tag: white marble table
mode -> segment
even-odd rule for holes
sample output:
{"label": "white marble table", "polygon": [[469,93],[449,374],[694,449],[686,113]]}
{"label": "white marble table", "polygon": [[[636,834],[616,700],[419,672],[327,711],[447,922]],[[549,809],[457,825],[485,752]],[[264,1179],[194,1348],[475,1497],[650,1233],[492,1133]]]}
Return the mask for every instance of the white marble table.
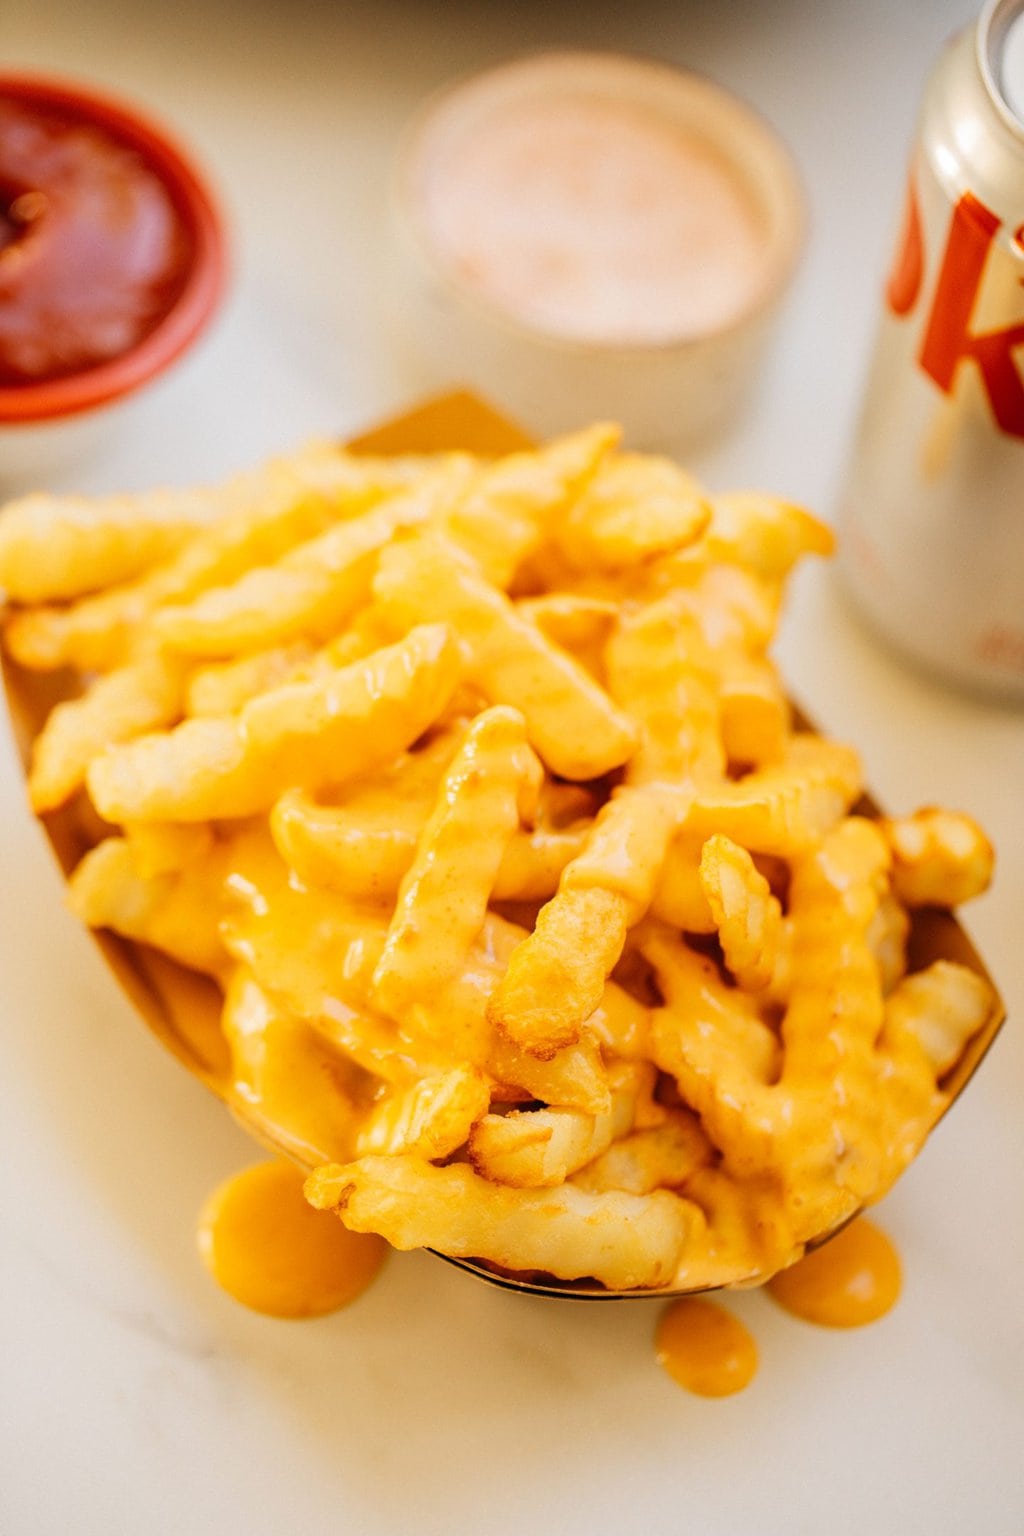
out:
{"label": "white marble table", "polygon": [[[251,1156],[245,1138],[139,1027],[87,939],[62,909],[58,877],[24,806],[9,744],[0,743],[0,1530],[7,1536],[276,1536],[280,1533],[620,1533],[769,1536],[825,1530],[833,1536],[1017,1536],[1024,1527],[1024,1047],[1019,1030],[1024,1009],[1024,715],[954,695],[900,668],[850,617],[826,571],[812,570],[798,584],[780,651],[796,692],[830,729],[861,744],[877,794],[894,807],[944,800],[982,814],[1002,851],[998,882],[967,922],[1005,991],[1012,1019],[971,1090],[881,1210],[906,1263],[905,1297],[889,1319],[861,1333],[832,1334],[796,1324],[755,1293],[733,1301],[760,1340],[761,1373],[746,1394],[710,1404],[676,1390],[653,1363],[651,1306],[567,1307],[494,1293],[425,1256],[395,1258],[378,1286],[349,1312],[305,1326],[268,1321],[237,1308],[209,1282],[194,1251],[194,1216],[211,1186]],[[220,185],[232,215],[236,261],[231,298],[209,344],[138,403],[131,433],[64,483],[99,490],[219,475],[316,431],[348,431],[405,402],[415,387],[391,341],[380,269],[388,232],[383,187],[400,128],[428,88],[526,46],[571,43],[637,48],[708,71],[761,107],[790,140],[809,185],[812,238],[755,417],[696,466],[714,486],[759,483],[832,514],[852,423],[919,87],[940,41],[972,11],[967,1],[831,0],[610,5],[229,0],[4,0],[0,36],[4,62],[92,78],[147,104],[183,130]]]}

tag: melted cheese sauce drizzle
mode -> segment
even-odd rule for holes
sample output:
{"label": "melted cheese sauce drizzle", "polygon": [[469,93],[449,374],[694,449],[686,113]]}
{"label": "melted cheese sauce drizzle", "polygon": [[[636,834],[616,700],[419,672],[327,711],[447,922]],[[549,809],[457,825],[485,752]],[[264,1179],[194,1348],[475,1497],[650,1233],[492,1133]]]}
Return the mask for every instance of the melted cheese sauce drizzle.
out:
{"label": "melted cheese sauce drizzle", "polygon": [[877,1320],[893,1308],[901,1291],[901,1268],[898,1255],[886,1235],[865,1218],[858,1219],[821,1247],[769,1280],[766,1289],[776,1302],[800,1319],[832,1328],[858,1327]]}
{"label": "melted cheese sauce drizzle", "polygon": [[198,1238],[200,1252],[213,1277],[230,1296],[255,1311],[279,1318],[302,1318],[322,1315],[354,1301],[373,1281],[387,1253],[387,1244],[377,1236],[351,1233],[334,1215],[314,1210],[303,1198],[304,1175],[289,1163],[279,1161],[254,1165],[229,1179],[209,1198],[200,1216]]}
{"label": "melted cheese sauce drizzle", "polygon": [[655,1341],[657,1361],[677,1383],[697,1395],[709,1397],[727,1396],[740,1391],[749,1384],[757,1369],[757,1351],[754,1339],[741,1322],[722,1307],[709,1300],[690,1297],[677,1300],[665,1309],[658,1324]]}

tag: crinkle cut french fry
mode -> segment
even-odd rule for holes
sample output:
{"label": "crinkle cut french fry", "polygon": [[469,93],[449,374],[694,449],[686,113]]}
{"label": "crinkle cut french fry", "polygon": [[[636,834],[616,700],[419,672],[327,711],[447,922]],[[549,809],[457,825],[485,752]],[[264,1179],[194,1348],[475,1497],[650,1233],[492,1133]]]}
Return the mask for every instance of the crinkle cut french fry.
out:
{"label": "crinkle cut french fry", "polygon": [[604,1151],[632,1126],[643,1068],[618,1066],[610,1070],[611,1102],[607,1111],[595,1116],[564,1108],[549,1108],[484,1115],[474,1126],[468,1140],[468,1156],[478,1173],[498,1183],[518,1187],[553,1187],[564,1183],[569,1176]]}
{"label": "crinkle cut french fry", "polygon": [[524,718],[516,711],[499,705],[482,713],[471,725],[444,779],[436,804],[423,829],[412,866],[403,880],[385,946],[372,980],[371,999],[380,1010],[413,1026],[423,1002],[430,1002],[463,972],[467,956],[483,925],[503,851],[521,819],[533,816],[543,773],[527,742]]}
{"label": "crinkle cut french fry", "polygon": [[465,1143],[473,1125],[488,1111],[489,1085],[482,1071],[467,1064],[440,1073],[423,1077],[410,1087],[390,1093],[374,1108],[359,1132],[356,1147],[357,1155],[411,1153],[430,1160],[446,1158]]}
{"label": "crinkle cut french fry", "polygon": [[623,615],[606,651],[611,694],[641,724],[641,740],[627,768],[627,782],[638,784],[653,782],[684,784],[696,777],[721,775],[726,764],[720,729],[720,707],[702,638],[685,607],[672,596]]}
{"label": "crinkle cut french fry", "polygon": [[546,638],[576,659],[600,685],[606,686],[605,648],[616,621],[618,613],[617,605],[605,599],[572,593],[557,593],[519,599],[517,609],[536,625]]}
{"label": "crinkle cut french fry", "polygon": [[764,766],[779,760],[784,754],[789,738],[792,712],[773,667],[763,657],[749,657],[741,653],[732,653],[719,672],[720,727],[724,752],[730,764],[740,764],[749,768]]}
{"label": "crinkle cut french fry", "polygon": [[683,1185],[696,1168],[711,1164],[715,1155],[712,1145],[702,1130],[698,1118],[688,1110],[673,1109],[662,1123],[634,1131],[617,1139],[602,1153],[572,1176],[572,1183],[593,1193],[616,1189],[635,1195],[646,1195],[659,1188],[677,1188]]}
{"label": "crinkle cut french fry", "polygon": [[462,674],[460,653],[447,625],[425,625],[411,631],[405,640],[364,661],[304,683],[287,684],[251,699],[237,716],[187,720],[170,732],[142,738],[92,761],[88,776],[89,791],[97,810],[110,820],[203,820],[246,816],[268,809],[288,785],[314,787],[360,776],[390,761],[435,722]]}
{"label": "crinkle cut french fry", "polygon": [[235,713],[251,698],[290,679],[300,665],[313,655],[313,646],[300,640],[288,645],[267,648],[239,658],[197,667],[188,678],[185,690],[184,713],[190,716],[214,716]]}
{"label": "crinkle cut french fry", "polygon": [[785,959],[781,907],[747,851],[720,834],[707,840],[701,854],[700,881],[715,921],[726,965],[741,988],[755,992],[766,988],[778,976]]}
{"label": "crinkle cut french fry", "polygon": [[709,559],[735,562],[751,568],[772,579],[783,579],[799,559],[808,554],[826,556],[834,550],[834,538],[828,527],[803,509],[780,499],[753,492],[736,492],[711,497],[711,519],[703,537],[704,548]]}
{"label": "crinkle cut french fry", "polygon": [[540,1270],[564,1278],[590,1276],[613,1289],[652,1288],[668,1282],[692,1227],[700,1218],[694,1207],[665,1190],[640,1198],[617,1192],[591,1195],[571,1185],[540,1191],[507,1188],[479,1178],[466,1164],[435,1165],[411,1156],[366,1157],[345,1166],[329,1165],[317,1170],[306,1183],[306,1196],[317,1209],[334,1210],[351,1230],[379,1232],[399,1249],[439,1246],[451,1256],[487,1260],[506,1269]]}
{"label": "crinkle cut french fry", "polygon": [[653,963],[667,1005],[652,1010],[652,1055],[659,1068],[675,1077],[684,1101],[698,1114],[730,1173],[740,1177],[775,1168],[775,1138],[785,1130],[787,1109],[772,1088],[781,1059],[778,1039],[760,1016],[756,1003],[738,989],[724,985],[712,961],[688,948],[672,934],[651,932],[642,939],[644,951]]}
{"label": "crinkle cut french fry", "polygon": [[208,657],[227,656],[283,643],[305,635],[328,635],[337,630],[368,598],[377,553],[400,530],[423,522],[454,496],[466,473],[461,465],[445,469],[417,490],[391,497],[362,515],[335,524],[323,532],[290,548],[277,562],[248,570],[229,585],[205,589],[188,604],[166,606],[156,615],[154,628],[161,641],[182,652]]}
{"label": "crinkle cut french fry", "polygon": [[942,1078],[958,1061],[966,1044],[976,1035],[990,1016],[994,1003],[993,991],[984,979],[963,965],[947,960],[937,960],[923,970],[903,978],[893,990],[886,1004],[885,1036],[898,1045],[905,1033],[911,1035],[921,1047],[936,1078]]}
{"label": "crinkle cut french fry", "polygon": [[669,841],[686,808],[685,798],[673,792],[649,788],[619,790],[603,809],[582,853],[566,867],[556,895],[540,912],[534,932],[513,952],[507,972],[489,1002],[488,1015],[511,1041],[540,1058],[577,1039],[585,1020],[598,1007],[607,979],[621,955],[628,929],[642,916],[650,902]]}
{"label": "crinkle cut french fry", "polygon": [[459,746],[461,730],[440,730],[426,745],[402,755],[367,780],[357,780],[341,792],[340,803],[322,804],[303,789],[288,789],[274,807],[270,820],[272,836],[284,860],[305,884],[379,901],[393,900],[413,860],[420,831],[433,806],[440,783]]}
{"label": "crinkle cut french fry", "polygon": [[472,556],[489,581],[501,589],[507,589],[522,561],[541,543],[550,525],[581,492],[620,437],[618,427],[600,424],[557,439],[535,451],[512,454],[484,467],[443,521],[449,537]]}
{"label": "crinkle cut french fry", "polygon": [[[374,900],[393,899],[415,856],[420,828],[427,811],[409,799],[407,787],[397,782],[386,792],[376,793],[371,789],[336,806],[323,806],[301,791],[288,791],[273,809],[272,829],[283,856],[302,881]],[[581,851],[589,824],[584,822],[564,830],[539,827],[517,829],[507,843],[495,878],[493,898],[500,901],[543,900],[553,894],[566,864]]]}
{"label": "crinkle cut french fry", "polygon": [[124,668],[96,678],[81,696],[55,705],[34,743],[28,784],[30,800],[37,813],[50,811],[64,803],[82,786],[89,764],[111,744],[128,742],[144,734],[172,725],[181,715],[184,674],[180,663],[158,652]]}
{"label": "crinkle cut french fry", "polygon": [[103,671],[124,663],[149,634],[151,617],[165,602],[185,602],[208,588],[232,581],[254,566],[265,565],[283,555],[295,542],[314,536],[339,518],[354,517],[408,482],[417,471],[417,461],[362,459],[316,445],[309,453],[243,476],[210,493],[221,515],[181,549],[177,555],[136,580],[114,586],[63,608],[46,607],[12,614],[4,636],[12,655],[25,667],[45,670],[67,666]]}
{"label": "crinkle cut french fry", "polygon": [[910,928],[910,920],[906,909],[890,891],[882,895],[868,931],[868,942],[877,964],[883,995],[888,995],[902,978],[907,970],[907,944]]}
{"label": "crinkle cut french fry", "polygon": [[143,876],[139,871],[135,853],[127,840],[112,836],[88,852],[74,870],[68,885],[68,900],[73,911],[90,927],[108,928],[129,939],[155,946],[192,969],[216,976],[224,971],[227,957],[218,929],[222,875],[219,865],[201,862],[177,873]]}
{"label": "crinkle cut french fry", "polygon": [[909,816],[881,818],[880,824],[893,856],[892,883],[897,897],[908,907],[928,906],[953,907],[977,896],[987,889],[992,877],[994,854],[991,844],[977,823],[963,813],[928,806]]}
{"label": "crinkle cut french fry", "polygon": [[812,848],[849,810],[863,790],[858,756],[850,747],[807,733],[793,735],[781,759],[735,780],[701,784],[695,794],[684,826],[687,833],[702,839],[721,832],[751,852],[789,857]]}
{"label": "crinkle cut french fry", "polygon": [[569,779],[591,780],[621,765],[631,755],[635,734],[631,722],[575,660],[552,645],[502,593],[488,584],[464,554],[439,539],[422,537],[393,546],[383,553],[373,590],[386,611],[401,623],[417,623],[444,616],[459,636],[468,653],[470,674],[492,702],[512,704],[526,716],[530,742],[552,772]]}
{"label": "crinkle cut french fry", "polygon": [[190,491],[156,490],[141,496],[114,496],[96,499],[35,493],[7,504],[0,520],[0,587],[12,602],[28,604],[65,601],[134,577],[179,549],[202,524],[209,512],[201,497]]}
{"label": "crinkle cut french fry", "polygon": [[712,511],[695,480],[666,458],[623,453],[603,464],[585,491],[574,502],[555,531],[560,552],[571,566],[587,571],[619,572],[692,544],[708,524]]}

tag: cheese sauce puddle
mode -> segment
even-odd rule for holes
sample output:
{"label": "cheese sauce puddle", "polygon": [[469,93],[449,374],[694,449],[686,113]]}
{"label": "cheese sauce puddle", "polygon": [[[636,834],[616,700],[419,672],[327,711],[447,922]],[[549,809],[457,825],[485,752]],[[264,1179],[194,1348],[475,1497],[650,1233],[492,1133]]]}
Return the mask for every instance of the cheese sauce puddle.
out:
{"label": "cheese sauce puddle", "polygon": [[901,1291],[901,1269],[898,1255],[886,1235],[869,1221],[860,1217],[828,1242],[768,1281],[766,1289],[778,1304],[802,1320],[833,1328],[855,1328],[877,1320],[893,1308]]}
{"label": "cheese sauce puddle", "polygon": [[381,1237],[351,1233],[336,1216],[314,1210],[303,1198],[304,1175],[289,1163],[279,1161],[251,1166],[226,1181],[208,1200],[199,1219],[198,1239],[201,1255],[214,1278],[231,1297],[259,1313],[280,1318],[306,1318],[334,1311],[355,1300],[373,1281],[386,1255],[388,1246]]}
{"label": "cheese sauce puddle", "polygon": [[[389,1248],[382,1238],[350,1232],[336,1217],[312,1209],[303,1196],[304,1175],[289,1163],[278,1161],[251,1166],[226,1181],[208,1200],[199,1219],[198,1240],[201,1254],[214,1279],[233,1298],[253,1310],[277,1318],[310,1318],[339,1309],[356,1299],[374,1281]],[[902,1287],[899,1257],[885,1233],[862,1217],[830,1241],[766,1283],[765,1289],[780,1306],[804,1321],[835,1328],[859,1327],[879,1319],[895,1305]],[[691,1393],[706,1397],[728,1396],[743,1390],[757,1373],[757,1344],[745,1325],[717,1302],[698,1296],[681,1298],[664,1309],[655,1332],[655,1358],[672,1379]]]}
{"label": "cheese sauce puddle", "polygon": [[700,1396],[715,1397],[730,1395],[746,1387],[757,1371],[757,1351],[755,1341],[743,1324],[729,1312],[714,1302],[697,1297],[679,1299],[665,1309],[658,1324],[655,1343],[658,1362],[679,1385]]}

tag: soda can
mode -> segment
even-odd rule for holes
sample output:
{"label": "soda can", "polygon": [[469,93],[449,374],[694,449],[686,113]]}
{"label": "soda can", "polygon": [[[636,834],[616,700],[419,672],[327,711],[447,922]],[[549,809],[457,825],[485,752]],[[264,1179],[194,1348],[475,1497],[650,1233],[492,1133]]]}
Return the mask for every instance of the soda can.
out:
{"label": "soda can", "polygon": [[847,584],[865,615],[904,654],[964,686],[1024,700],[1024,0],[990,0],[976,24],[947,44],[926,87],[909,174],[904,220],[885,290],[883,311],[856,439],[839,506],[841,562]]}

